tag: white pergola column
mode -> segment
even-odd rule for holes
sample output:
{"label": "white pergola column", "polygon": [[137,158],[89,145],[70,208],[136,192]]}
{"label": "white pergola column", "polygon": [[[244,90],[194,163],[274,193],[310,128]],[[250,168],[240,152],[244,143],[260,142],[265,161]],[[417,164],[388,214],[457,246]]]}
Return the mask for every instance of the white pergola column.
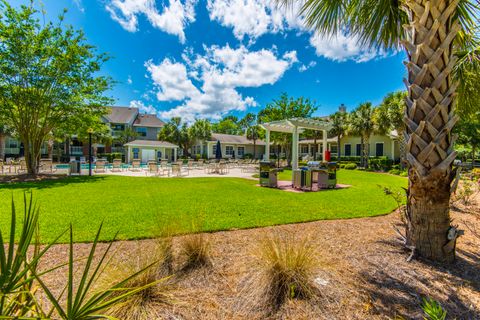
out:
{"label": "white pergola column", "polygon": [[129,146],[128,145],[126,159],[126,163],[130,163],[130,161],[131,147]]}
{"label": "white pergola column", "polygon": [[327,130],[323,130],[323,138],[322,142],[323,148],[323,155],[322,153],[323,159],[321,160],[326,161],[326,153],[328,148],[327,145]]}
{"label": "white pergola column", "polygon": [[296,126],[295,125],[293,129],[292,146],[292,169],[298,169],[298,142],[299,138],[298,133],[298,127]]}
{"label": "white pergola column", "polygon": [[270,159],[270,130],[266,130],[265,143],[266,143],[265,150],[264,160],[267,161],[271,160]]}
{"label": "white pergola column", "polygon": [[395,141],[396,140],[392,139],[391,148],[392,148],[391,152],[392,160],[395,160]]}
{"label": "white pergola column", "polygon": [[174,162],[178,161],[177,160],[177,148],[175,147],[171,150],[173,150]]}

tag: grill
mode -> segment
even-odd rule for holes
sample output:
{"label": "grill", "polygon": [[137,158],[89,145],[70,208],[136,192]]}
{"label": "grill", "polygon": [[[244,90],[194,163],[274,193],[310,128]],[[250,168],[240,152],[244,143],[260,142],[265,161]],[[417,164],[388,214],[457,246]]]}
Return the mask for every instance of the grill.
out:
{"label": "grill", "polygon": [[317,161],[308,161],[307,166],[293,171],[293,176],[292,180],[294,188],[299,189],[308,189],[313,191],[315,189],[317,190],[329,188],[335,188],[337,183],[336,176],[336,163],[332,162],[328,163],[324,163]]}
{"label": "grill", "polygon": [[277,178],[278,172],[282,170],[280,169],[276,169],[274,163],[273,163],[269,161],[261,161],[260,164],[260,171],[259,178],[260,186],[267,187],[275,188],[277,187],[278,177]]}

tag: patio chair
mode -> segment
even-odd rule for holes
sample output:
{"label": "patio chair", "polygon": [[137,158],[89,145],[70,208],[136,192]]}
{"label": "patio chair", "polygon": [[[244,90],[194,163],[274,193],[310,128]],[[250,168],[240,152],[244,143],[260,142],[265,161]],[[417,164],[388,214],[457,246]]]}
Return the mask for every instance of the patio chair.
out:
{"label": "patio chair", "polygon": [[53,165],[53,163],[51,159],[41,159],[40,162],[40,171],[53,173],[56,169]]}
{"label": "patio chair", "polygon": [[189,159],[187,163],[187,169],[189,170],[193,170],[194,168],[194,160],[190,159]]}
{"label": "patio chair", "polygon": [[158,166],[156,161],[148,161],[147,164],[147,173],[154,174],[152,175],[157,175],[158,173]]}
{"label": "patio chair", "polygon": [[20,160],[19,162],[19,166],[17,170],[17,173],[23,172],[27,172],[27,169],[26,160]]}
{"label": "patio chair", "polygon": [[168,162],[167,160],[163,160],[160,162],[160,166],[158,168],[158,176],[165,176],[165,175],[169,176],[170,174],[170,167],[168,166]]}
{"label": "patio chair", "polygon": [[112,168],[111,171],[114,172],[121,172],[122,170],[122,163],[121,159],[114,159],[112,164]]}
{"label": "patio chair", "polygon": [[80,158],[80,162],[82,163],[86,163],[87,161],[86,162],[86,157],[82,156]]}
{"label": "patio chair", "polygon": [[196,168],[198,169],[202,169],[203,168],[205,164],[205,160],[203,159],[199,159],[196,164]]}
{"label": "patio chair", "polygon": [[106,171],[106,161],[104,160],[97,160],[95,163],[95,173],[105,173]]}
{"label": "patio chair", "polygon": [[218,173],[223,175],[224,174],[228,174],[229,170],[229,168],[228,164],[224,162],[225,163],[220,162],[219,165],[218,169]]}
{"label": "patio chair", "polygon": [[172,176],[176,176],[178,177],[189,174],[189,172],[188,168],[185,170],[183,170],[183,162],[181,161],[179,161],[173,164],[172,163],[171,174]]}
{"label": "patio chair", "polygon": [[141,163],[140,159],[133,159],[132,161],[132,165],[130,169],[132,171],[140,171],[141,169]]}

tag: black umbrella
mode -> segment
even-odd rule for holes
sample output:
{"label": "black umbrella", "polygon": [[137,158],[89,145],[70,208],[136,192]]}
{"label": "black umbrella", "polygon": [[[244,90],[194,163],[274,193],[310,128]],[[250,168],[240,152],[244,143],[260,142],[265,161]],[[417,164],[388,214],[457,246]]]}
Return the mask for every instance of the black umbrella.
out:
{"label": "black umbrella", "polygon": [[215,157],[217,160],[221,160],[222,158],[222,154],[220,141],[217,141],[216,150]]}

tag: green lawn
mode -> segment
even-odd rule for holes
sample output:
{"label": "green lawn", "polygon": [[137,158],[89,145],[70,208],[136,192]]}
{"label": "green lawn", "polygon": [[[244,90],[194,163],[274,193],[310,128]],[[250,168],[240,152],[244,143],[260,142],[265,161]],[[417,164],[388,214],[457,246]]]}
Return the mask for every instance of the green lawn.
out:
{"label": "green lawn", "polygon": [[[52,239],[67,227],[70,222],[74,225],[75,241],[90,241],[100,223],[104,221],[103,240],[108,240],[119,230],[119,239],[130,239],[154,237],[162,224],[173,224],[182,232],[188,232],[194,219],[202,230],[208,231],[255,227],[315,220],[349,218],[380,215],[391,212],[395,207],[394,201],[384,195],[379,185],[392,187],[397,189],[407,185],[407,179],[391,175],[357,171],[342,170],[338,172],[339,183],[353,185],[347,189],[298,194],[255,186],[257,181],[233,178],[175,178],[169,179],[110,176],[74,177],[57,181],[48,181],[32,183],[0,184],[0,227],[4,235],[8,230],[10,215],[10,205],[12,194],[20,208],[24,190],[31,190],[41,210],[41,237],[44,242]],[[283,172],[282,176],[289,177],[289,172]]]}

